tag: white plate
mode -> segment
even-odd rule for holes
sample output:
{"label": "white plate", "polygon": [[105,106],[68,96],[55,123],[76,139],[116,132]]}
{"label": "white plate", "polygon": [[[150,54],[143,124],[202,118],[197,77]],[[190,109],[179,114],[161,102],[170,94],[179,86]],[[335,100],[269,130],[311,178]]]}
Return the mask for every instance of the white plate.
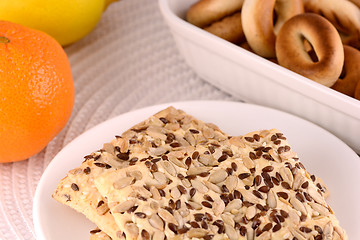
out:
{"label": "white plate", "polygon": [[360,194],[359,188],[360,184],[360,159],[349,147],[336,137],[325,130],[307,121],[283,112],[255,105],[233,102],[211,101],[191,101],[165,104],[149,107],[124,114],[109,120],[91,129],[75,139],[62,150],[58,154],[49,165],[42,176],[35,194],[33,212],[35,228],[37,239],[58,240],[70,239],[83,240],[89,240],[89,230],[93,229],[95,226],[79,213],[55,201],[51,196],[61,178],[71,169],[80,166],[84,156],[102,147],[103,143],[111,141],[115,136],[160,110],[172,105],[183,110],[201,120],[217,124],[223,131],[231,135],[241,135],[254,130],[276,128],[284,133],[293,149],[297,152],[301,160],[310,172],[322,178],[329,187],[331,195],[328,200],[340,221],[342,226],[346,229],[350,239],[360,239],[360,205],[358,201]]}

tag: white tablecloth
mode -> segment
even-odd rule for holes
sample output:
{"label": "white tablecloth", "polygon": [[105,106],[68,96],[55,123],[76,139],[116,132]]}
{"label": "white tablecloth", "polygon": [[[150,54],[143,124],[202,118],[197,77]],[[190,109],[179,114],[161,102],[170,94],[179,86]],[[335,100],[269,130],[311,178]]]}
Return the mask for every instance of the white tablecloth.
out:
{"label": "white tablecloth", "polygon": [[0,164],[0,240],[36,239],[32,218],[32,206],[33,198],[37,184],[43,172],[48,164],[59,151],[74,138],[95,125],[105,120],[125,112],[146,106],[173,101],[206,99],[239,100],[233,97],[202,80],[189,68],[178,53],[175,44],[169,31],[163,20],[158,7],[157,0],[122,0],[111,5],[104,14],[97,28],[84,39],[66,48],[72,67],[76,92],[74,109],[70,120],[64,130],[39,154],[25,161],[16,163]]}

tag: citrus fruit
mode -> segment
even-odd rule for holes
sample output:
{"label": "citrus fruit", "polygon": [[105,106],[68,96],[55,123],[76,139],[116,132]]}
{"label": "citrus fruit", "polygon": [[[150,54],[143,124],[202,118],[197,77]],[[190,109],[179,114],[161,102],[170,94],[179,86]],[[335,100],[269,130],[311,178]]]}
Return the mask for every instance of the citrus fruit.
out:
{"label": "citrus fruit", "polygon": [[0,19],[10,21],[16,23],[45,32],[52,36],[63,46],[70,44],[86,36],[96,25],[100,19],[103,12],[109,4],[116,0],[59,0],[55,1],[43,0],[12,0],[8,1],[0,1]]}
{"label": "citrus fruit", "polygon": [[57,41],[45,33],[16,24],[0,20],[0,147],[0,162],[7,162],[23,160],[41,151],[60,131],[66,124],[71,114],[74,101],[74,88],[70,64],[64,51]]}

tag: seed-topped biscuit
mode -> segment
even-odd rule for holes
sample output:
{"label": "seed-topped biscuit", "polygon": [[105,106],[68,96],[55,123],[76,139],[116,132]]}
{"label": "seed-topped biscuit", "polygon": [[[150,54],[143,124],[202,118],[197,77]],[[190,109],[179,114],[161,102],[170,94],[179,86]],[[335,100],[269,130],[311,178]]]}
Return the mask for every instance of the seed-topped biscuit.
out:
{"label": "seed-topped biscuit", "polygon": [[[139,152],[138,157],[142,156],[141,152],[150,147],[153,151],[156,143],[151,143],[145,139],[138,138],[137,135],[144,130],[150,136],[165,138],[166,142],[173,140],[174,134],[160,135],[160,132],[176,130],[180,125],[179,120],[182,124],[192,121],[197,121],[193,117],[188,115],[184,112],[171,107],[169,107],[146,120],[136,125],[121,135],[116,137],[111,143],[105,143],[102,149],[85,156],[85,160],[80,167],[70,171],[65,178],[61,180],[53,195],[54,199],[82,213],[113,239],[123,239],[122,232],[117,226],[107,204],[107,200],[101,196],[93,182],[94,178],[104,172],[114,169],[122,168],[134,164],[138,159],[135,158],[129,159],[128,151],[129,145],[135,151]],[[164,129],[161,129],[166,117],[169,121]],[[210,128],[204,134],[211,134]],[[195,127],[192,131],[197,131]],[[160,151],[159,147],[156,151]]]}
{"label": "seed-topped biscuit", "polygon": [[107,200],[99,193],[93,182],[93,177],[98,175],[110,168],[111,165],[115,168],[119,168],[123,166],[121,163],[114,162],[113,157],[109,154],[105,152],[101,152],[101,160],[97,160],[100,156],[100,151],[86,157],[85,161],[79,167],[69,171],[66,177],[61,180],[53,195],[53,198],[83,214],[114,239],[120,239],[116,235],[120,230],[116,224],[107,204]]}
{"label": "seed-topped biscuit", "polygon": [[[309,239],[348,239],[324,198],[326,189],[318,179],[307,172],[287,142],[283,134],[276,129],[259,131],[238,137],[230,137],[213,124],[207,124],[173,108],[167,108],[127,131],[110,143],[87,157],[77,177],[72,173],[66,179],[67,190],[54,195],[64,198],[65,194],[73,194],[79,203],[88,195],[87,188],[99,198],[87,200],[84,208],[88,206],[94,217],[93,221],[106,233],[114,239],[113,234],[118,239]],[[98,219],[95,214],[99,206],[106,206],[106,213],[111,215],[112,224],[116,223],[116,228],[109,231],[97,223]],[[83,183],[82,178],[90,170],[88,182]],[[66,184],[61,183],[58,189]],[[76,196],[73,192],[82,193]]]}
{"label": "seed-topped biscuit", "polygon": [[[148,144],[149,149],[142,149],[138,153],[136,143],[128,148],[129,159],[138,159],[134,165],[121,169],[108,171],[95,179],[95,184],[102,195],[108,199],[109,206],[117,224],[127,239],[219,239],[347,239],[331,209],[326,202],[324,196],[325,188],[316,181],[316,177],[307,172],[281,132],[275,129],[254,132],[241,137],[230,137],[220,131],[215,126],[210,127],[211,135],[202,131],[209,131],[209,125],[197,121],[182,124],[171,132],[165,131],[160,134],[149,135],[147,126],[136,134],[138,139],[145,139],[153,144]],[[162,129],[170,122],[166,117],[161,125]],[[161,134],[174,135],[169,142]]]}

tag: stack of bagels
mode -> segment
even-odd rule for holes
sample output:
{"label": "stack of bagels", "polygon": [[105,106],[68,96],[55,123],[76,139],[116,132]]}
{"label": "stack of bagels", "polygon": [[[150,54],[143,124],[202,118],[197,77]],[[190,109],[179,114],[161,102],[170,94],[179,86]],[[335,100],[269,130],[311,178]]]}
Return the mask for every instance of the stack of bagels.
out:
{"label": "stack of bagels", "polygon": [[360,100],[360,50],[360,0],[222,0],[200,0],[191,6],[187,13],[187,21],[205,30],[242,47],[306,77],[349,96]]}

